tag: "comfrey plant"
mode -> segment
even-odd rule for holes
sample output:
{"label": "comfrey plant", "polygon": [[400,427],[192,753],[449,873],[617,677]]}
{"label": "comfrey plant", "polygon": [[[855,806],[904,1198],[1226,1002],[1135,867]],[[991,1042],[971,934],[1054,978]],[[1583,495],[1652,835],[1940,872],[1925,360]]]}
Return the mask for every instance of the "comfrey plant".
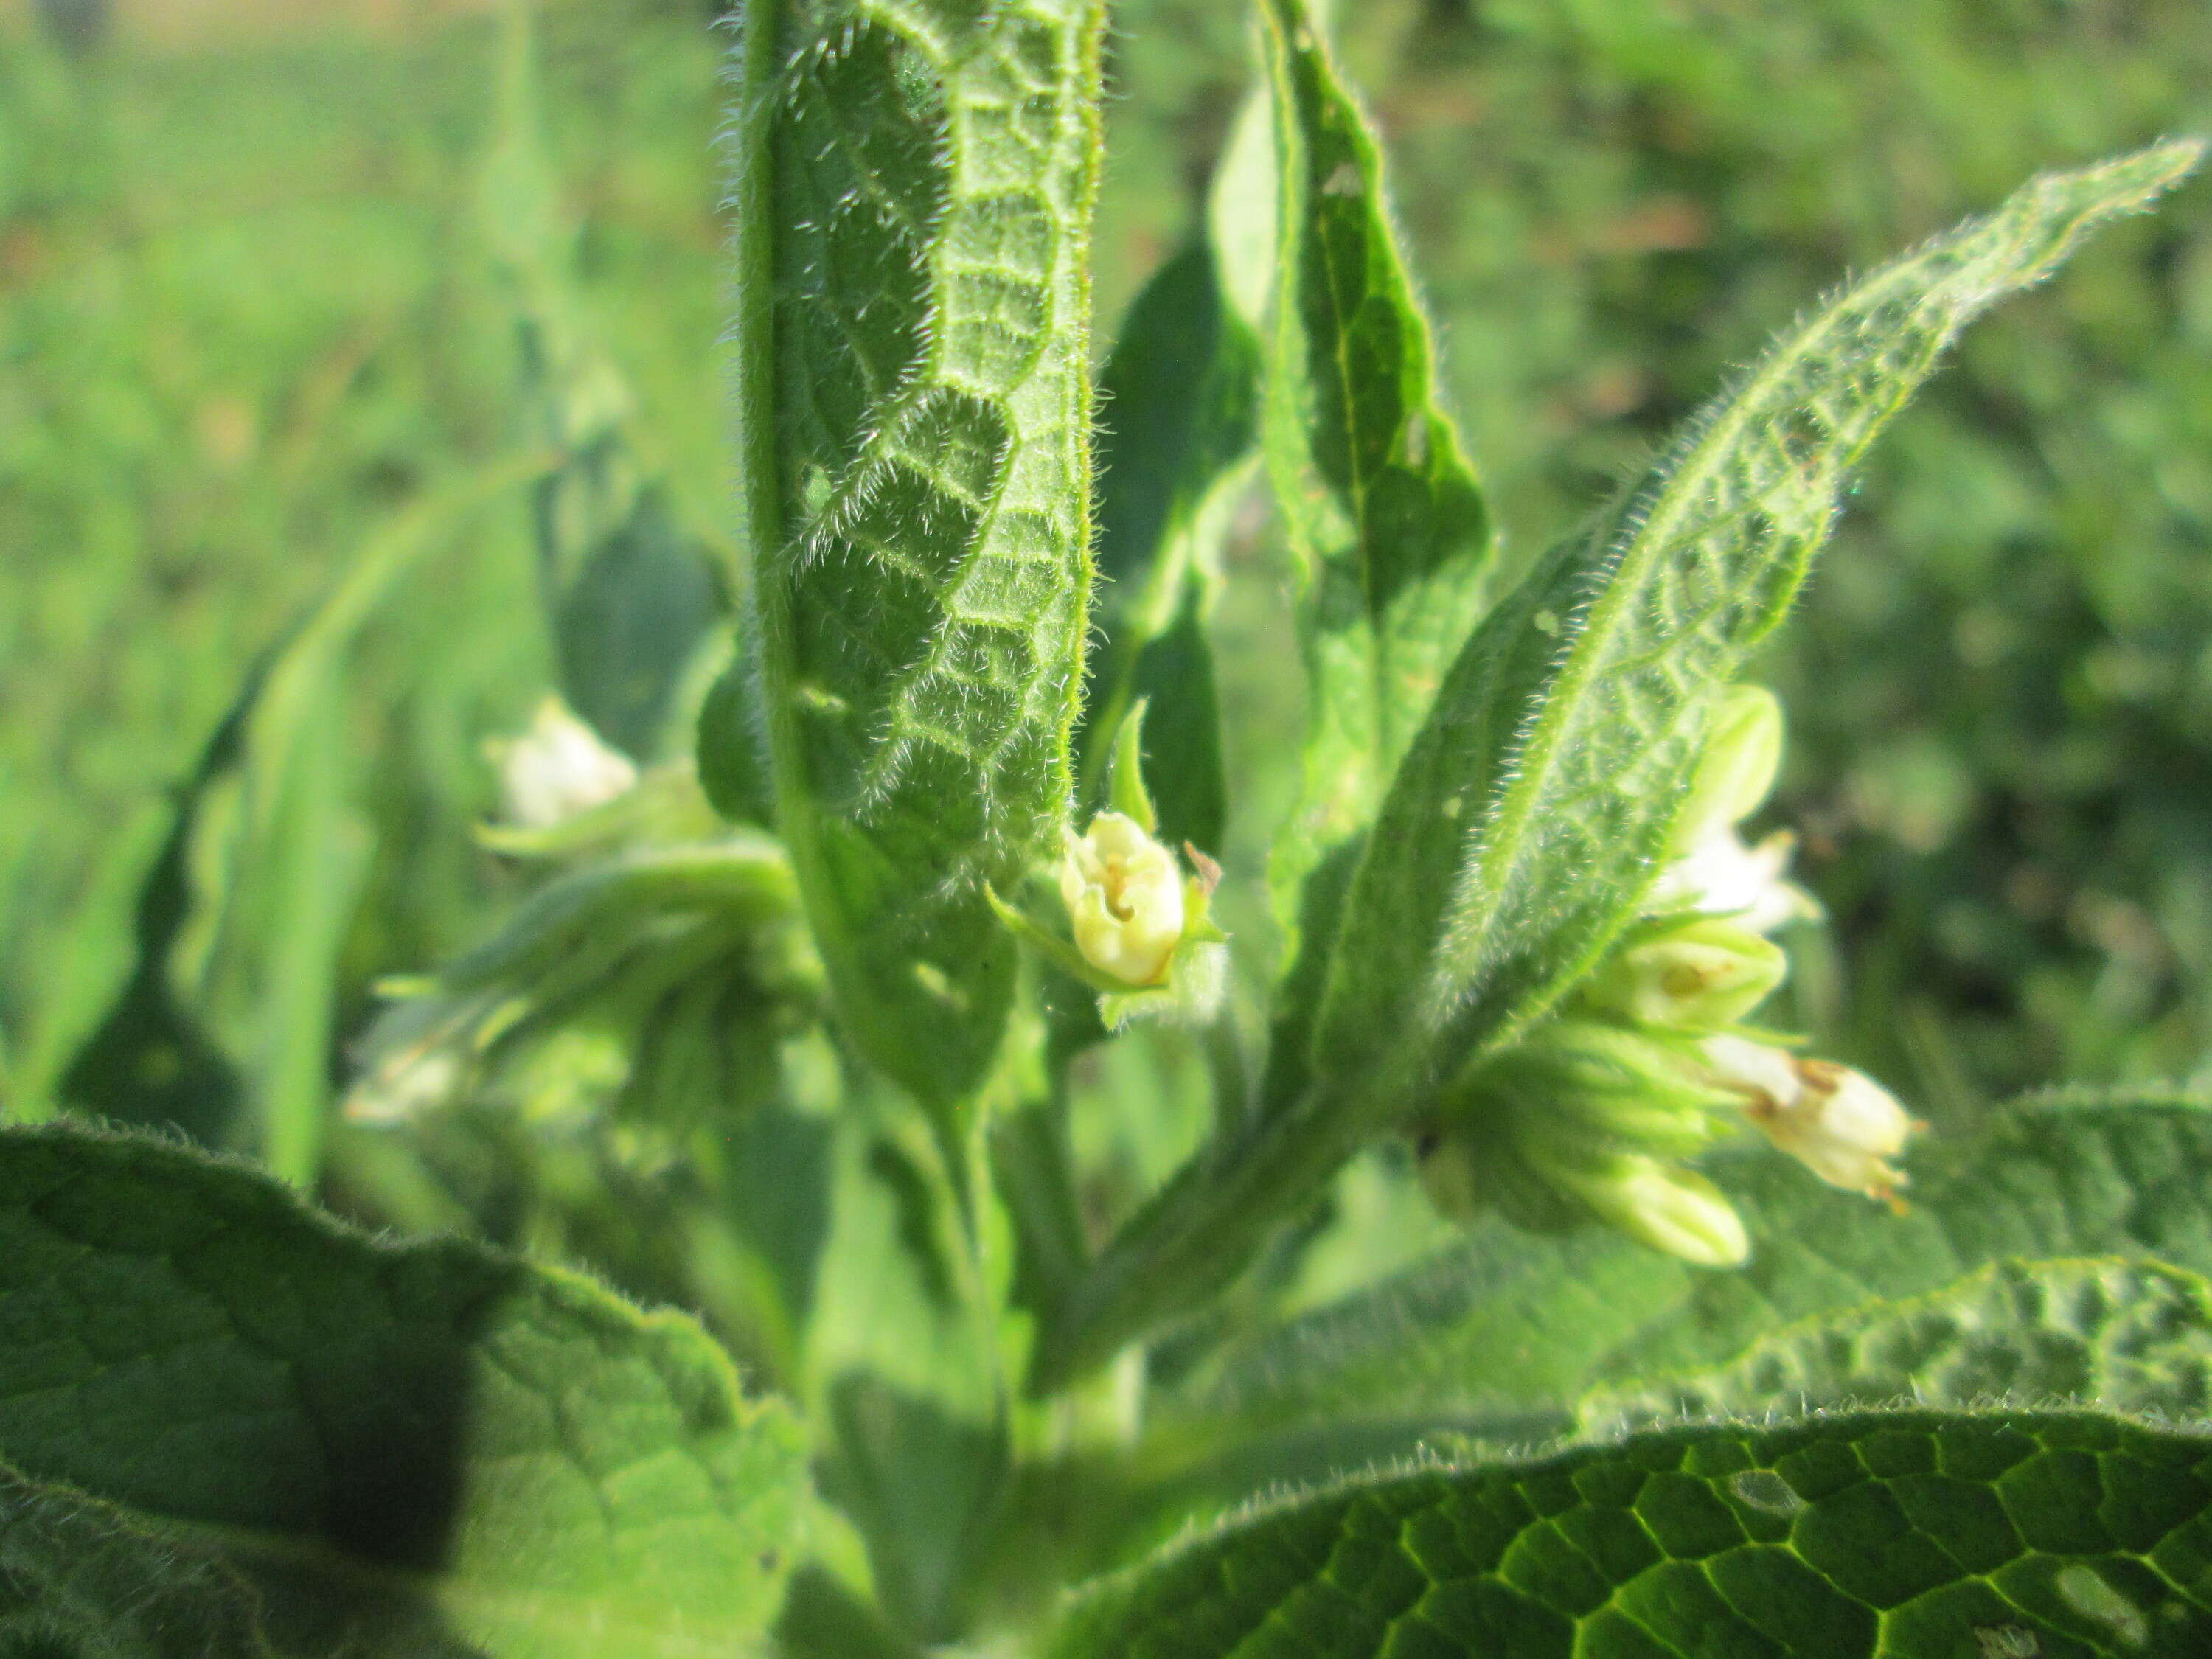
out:
{"label": "comfrey plant", "polygon": [[[523,1243],[696,1310],[645,1315],[576,1273],[468,1242],[371,1238],[309,1211],[268,1177],[162,1141],[64,1127],[0,1135],[0,1651],[36,1655],[915,1656],[927,1650],[1101,1659],[1369,1656],[2173,1655],[2212,1651],[2212,1112],[2182,1091],[2044,1097],[1942,1139],[1881,1085],[1761,1022],[1818,908],[1790,878],[1788,833],[1747,838],[1782,757],[1784,714],[1747,671],[1803,582],[1856,460],[1970,321],[2189,172],[2191,143],[2035,179],[1998,209],[1844,287],[1780,337],[1600,514],[1534,558],[1510,563],[1450,419],[1370,133],[1305,0],[1255,0],[1259,82],[1222,161],[1201,232],[1153,278],[1094,381],[1087,235],[1099,168],[1100,0],[752,0],[736,14],[728,134],[740,561],[722,573],[633,440],[625,398],[562,301],[526,145],[503,143],[488,170],[538,422],[538,517],[565,696],[498,756],[506,806],[486,842],[544,879],[493,938],[393,994],[346,1095],[347,1180]],[[1268,735],[1224,730],[1214,654],[1227,547],[1265,494],[1310,696],[1292,801],[1273,826],[1240,794]],[[146,910],[145,1041],[101,1064],[149,1090],[204,1058],[172,995],[192,835],[312,683],[287,655],[213,750]],[[694,696],[684,665],[722,577],[739,602]],[[651,740],[672,718],[696,738],[672,762]]]}

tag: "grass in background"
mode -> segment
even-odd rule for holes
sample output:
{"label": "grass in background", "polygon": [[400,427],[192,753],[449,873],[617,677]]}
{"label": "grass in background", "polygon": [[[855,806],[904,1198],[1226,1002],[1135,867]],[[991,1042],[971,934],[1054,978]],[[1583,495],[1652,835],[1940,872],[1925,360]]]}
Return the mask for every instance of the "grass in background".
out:
{"label": "grass in background", "polygon": [[[465,15],[369,34],[318,27],[261,44],[114,41],[75,62],[22,31],[0,40],[0,1024],[9,1105],[36,1112],[131,968],[131,906],[185,777],[254,659],[424,494],[511,453],[523,426],[513,312],[477,228],[471,193],[489,133],[494,24]],[[2023,1084],[2205,1073],[2212,1044],[2212,206],[2202,190],[2087,254],[2067,283],[1985,326],[1881,453],[1773,672],[1797,729],[1781,816],[1807,835],[1803,869],[1832,908],[1834,970],[1800,982],[1797,1010],[1824,1049],[1870,1067],[1943,1122]],[[1347,54],[1376,102],[1472,444],[1521,555],[1584,514],[1703,388],[1838,270],[1987,204],[2027,173],[2212,123],[2212,48],[2199,5],[1867,0],[1837,5],[1374,0],[1346,9]],[[471,519],[375,612],[349,659],[337,720],[346,810],[362,817],[368,860],[337,961],[333,1068],[380,973],[422,968],[475,936],[510,896],[510,877],[465,834],[492,800],[483,739],[518,725],[553,672],[520,496]],[[698,4],[570,2],[545,9],[546,109],[585,312],[638,395],[641,432],[688,523],[728,533],[720,388],[716,41]],[[1106,319],[1188,229],[1194,189],[1244,85],[1241,13],[1199,0],[1131,0],[1119,9],[1098,292]],[[1287,720],[1262,549],[1232,596],[1226,694]]]}

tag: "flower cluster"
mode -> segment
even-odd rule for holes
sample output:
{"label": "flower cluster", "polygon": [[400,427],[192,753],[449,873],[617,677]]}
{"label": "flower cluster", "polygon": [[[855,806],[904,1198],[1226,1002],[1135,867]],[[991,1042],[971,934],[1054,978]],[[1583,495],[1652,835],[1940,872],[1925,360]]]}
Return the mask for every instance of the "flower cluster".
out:
{"label": "flower cluster", "polygon": [[1906,1178],[1893,1161],[1918,1127],[1887,1090],[1850,1067],[1798,1054],[1789,1042],[1742,1023],[1787,975],[1788,957],[1767,935],[1786,922],[1818,916],[1817,903],[1785,876],[1792,843],[1785,831],[1747,845],[1739,828],[1771,792],[1784,744],[1781,709],[1767,691],[1744,686],[1726,696],[1644,914],[1579,988],[1559,1018],[1462,1080],[1421,1132],[1423,1184],[1448,1213],[1493,1206],[1527,1225],[1552,1228],[1594,1217],[1665,1251],[1707,1265],[1734,1265],[1749,1252],[1742,1222],[1723,1195],[1682,1161],[1748,1124],[1829,1183],[1893,1203]]}

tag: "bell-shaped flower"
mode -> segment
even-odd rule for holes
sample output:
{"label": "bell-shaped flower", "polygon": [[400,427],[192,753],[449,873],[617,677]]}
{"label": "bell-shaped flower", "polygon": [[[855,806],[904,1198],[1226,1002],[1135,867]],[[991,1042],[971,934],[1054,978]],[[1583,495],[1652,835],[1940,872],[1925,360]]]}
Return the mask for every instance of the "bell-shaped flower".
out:
{"label": "bell-shaped flower", "polygon": [[1130,817],[1118,811],[1100,812],[1084,836],[1069,835],[1059,879],[1076,945],[1085,960],[1104,974],[1133,988],[1158,983],[1185,933],[1184,878],[1172,853]]}
{"label": "bell-shaped flower", "polygon": [[519,738],[492,746],[500,769],[504,817],[510,824],[526,829],[548,829],[564,823],[624,794],[637,782],[637,769],[629,758],[605,744],[590,726],[573,714],[557,696],[549,696],[539,704],[529,729]]}
{"label": "bell-shaped flower", "polygon": [[1832,1185],[1893,1203],[1908,1177],[1893,1164],[1911,1136],[1923,1128],[1885,1088],[1862,1073],[1835,1062],[1797,1056],[1736,1034],[1711,1036],[1701,1045],[1711,1080],[1742,1097],[1746,1115],[1778,1148],[1800,1160],[1820,1178]]}

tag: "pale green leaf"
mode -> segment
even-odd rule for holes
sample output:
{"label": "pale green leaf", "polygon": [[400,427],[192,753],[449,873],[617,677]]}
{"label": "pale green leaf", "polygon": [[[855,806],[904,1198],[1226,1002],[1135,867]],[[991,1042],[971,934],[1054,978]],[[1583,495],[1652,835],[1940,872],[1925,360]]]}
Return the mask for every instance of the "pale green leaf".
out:
{"label": "pale green leaf", "polygon": [[1069,743],[1080,696],[1090,586],[1087,239],[1097,174],[1100,0],[1031,0],[982,9],[945,0],[822,9],[763,3],[744,13],[732,199],[738,302],[734,325],[742,494],[779,828],[790,847],[847,1031],[872,1062],[942,1112],[979,1085],[1000,1036],[1012,990],[1015,952],[981,896],[986,880],[1006,887],[1057,845],[1074,786]]}
{"label": "pale green leaf", "polygon": [[509,0],[496,44],[495,119],[477,187],[479,218],[514,311],[521,372],[520,402],[532,435],[560,456],[533,490],[533,528],[562,692],[568,704],[611,744],[641,761],[654,757],[689,661],[724,609],[710,553],[684,524],[649,456],[626,380],[602,343],[574,287],[575,227],[562,208],[556,171],[545,151],[531,4]]}
{"label": "pale green leaf", "polygon": [[1051,1651],[1060,1659],[1964,1659],[2192,1654],[2212,1647],[2212,1437],[2083,1413],[1908,1411],[1826,1417],[1772,1429],[1711,1425],[1662,1431],[1534,1460],[1444,1467],[1368,1479],[1267,1510],[1184,1543],[1097,1588],[1073,1610]]}
{"label": "pale green leaf", "polygon": [[688,1318],[641,1315],[586,1280],[459,1243],[384,1243],[314,1214],[269,1179],[151,1139],[42,1128],[0,1134],[0,1453],[33,1482],[64,1485],[120,1510],[133,1529],[175,1537],[252,1577],[269,1602],[274,1644],[304,1651],[483,1653],[493,1659],[726,1655],[756,1640],[775,1614],[783,1578],[805,1546],[805,1449],[791,1416],[775,1403],[740,1399],[728,1361]]}
{"label": "pale green leaf", "polygon": [[175,821],[140,890],[135,922],[137,961],[114,1005],[70,1064],[60,1092],[70,1105],[115,1121],[180,1129],[204,1144],[258,1150],[281,1174],[304,1183],[314,1176],[327,1109],[331,1026],[337,958],[370,851],[366,827],[351,802],[341,694],[349,656],[362,629],[398,585],[477,510],[543,471],[542,457],[510,459],[427,494],[368,538],[331,592],[255,666],[179,793]]}
{"label": "pale green leaf", "polygon": [[1688,1418],[1743,1418],[1909,1400],[1921,1405],[1970,1407],[2001,1399],[2024,1404],[2071,1403],[2191,1421],[2212,1416],[2212,1288],[2201,1276],[2154,1263],[2107,1259],[1994,1263],[1940,1291],[1805,1321],[1761,1337],[1725,1366],[1598,1390],[1577,1406],[1578,1431],[1588,1437]]}
{"label": "pale green leaf", "polygon": [[1725,1365],[1775,1329],[1880,1301],[1931,1295],[1997,1261],[2092,1256],[2152,1258],[2192,1273],[2212,1274],[2212,1103],[2154,1095],[2082,1103],[2028,1103],[2006,1110],[1971,1137],[1917,1145],[1908,1156],[1910,1207],[1899,1215],[1820,1182],[1794,1162],[1760,1148],[1714,1158],[1707,1170],[1743,1212],[1753,1253],[1740,1271],[1700,1270],[1600,1229],[1539,1237],[1486,1218],[1450,1250],[1363,1294],[1295,1322],[1230,1358],[1197,1412],[1211,1435],[1311,1427],[1352,1418],[1399,1426],[1407,1443],[1426,1428],[1504,1425],[1534,1436],[1565,1427],[1573,1402],[1590,1387]]}
{"label": "pale green leaf", "polygon": [[1849,468],[1927,376],[1963,326],[2000,299],[2049,276],[2099,223],[2146,206],[2196,164],[2201,146],[2169,143],[2097,167],[2033,179],[1988,218],[1970,222],[1855,284],[1780,339],[1741,382],[1694,420],[1613,508],[1551,552],[1468,643],[1391,793],[1354,884],[1316,1042],[1318,1067],[1346,1095],[1382,1098],[1382,1113],[1511,1039],[1548,1010],[1626,924],[1659,865],[1698,753],[1709,708],[1750,647],[1781,619],[1829,528]]}

